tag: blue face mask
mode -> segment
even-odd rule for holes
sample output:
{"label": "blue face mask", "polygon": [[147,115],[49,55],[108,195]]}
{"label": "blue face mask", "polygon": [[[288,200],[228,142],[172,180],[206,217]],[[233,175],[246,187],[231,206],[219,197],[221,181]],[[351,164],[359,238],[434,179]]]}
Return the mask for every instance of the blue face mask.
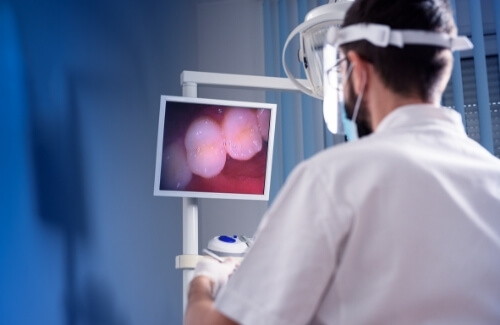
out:
{"label": "blue face mask", "polygon": [[[353,112],[352,120],[348,120],[345,108],[345,103],[342,107],[342,111],[341,122],[346,136],[348,141],[354,141],[359,139],[358,126],[357,128],[356,120],[358,115],[366,84],[366,73],[367,72],[363,71],[363,82],[361,92],[357,97],[354,107]],[[347,77],[348,79],[351,75],[352,70],[354,65],[351,65],[348,70]]]}
{"label": "blue face mask", "polygon": [[347,117],[345,109],[345,108],[344,104],[343,107],[341,117],[341,121],[344,133],[347,137],[347,141],[354,141],[358,139],[359,138],[358,133],[357,126],[354,120],[350,120]]}

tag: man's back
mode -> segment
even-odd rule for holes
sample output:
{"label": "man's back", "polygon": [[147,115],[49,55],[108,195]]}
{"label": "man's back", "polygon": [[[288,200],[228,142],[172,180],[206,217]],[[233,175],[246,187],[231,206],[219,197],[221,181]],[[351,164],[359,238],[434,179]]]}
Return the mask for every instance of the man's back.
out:
{"label": "man's back", "polygon": [[396,110],[384,120],[375,134],[363,141],[327,152],[311,162],[312,168],[321,170],[331,182],[332,201],[349,206],[352,211],[350,226],[332,285],[321,305],[315,322],[329,324],[333,318],[340,324],[488,324],[500,322],[500,161],[492,156],[476,143],[468,138],[460,127],[460,116],[445,109],[419,105]]}
{"label": "man's back", "polygon": [[[310,69],[307,74],[311,87],[306,93],[323,95],[325,123],[335,132],[339,107],[351,123],[344,128],[363,139],[357,142],[331,148],[300,164],[291,173],[259,225],[255,242],[243,261],[215,302],[205,296],[196,300],[198,308],[189,308],[187,313],[200,317],[210,314],[245,325],[338,324],[500,324],[500,161],[466,136],[460,114],[438,106],[452,71],[453,51],[471,49],[470,40],[458,36],[450,4],[447,0],[357,0],[352,2],[340,27],[312,28],[306,22],[307,33],[302,33],[301,46],[314,38],[314,51],[300,50],[305,67],[324,67],[323,82],[317,86]],[[201,278],[191,289],[208,291],[209,282]],[[225,271],[219,266],[210,278],[216,281]],[[320,47],[314,34],[328,37]],[[324,55],[317,55],[320,48]]]}
{"label": "man's back", "polygon": [[216,303],[218,310],[244,324],[500,324],[500,205],[500,161],[467,137],[458,114],[448,109],[423,104],[398,108],[386,118],[373,135],[357,142],[332,148],[301,164],[292,173],[259,227],[256,242]]}

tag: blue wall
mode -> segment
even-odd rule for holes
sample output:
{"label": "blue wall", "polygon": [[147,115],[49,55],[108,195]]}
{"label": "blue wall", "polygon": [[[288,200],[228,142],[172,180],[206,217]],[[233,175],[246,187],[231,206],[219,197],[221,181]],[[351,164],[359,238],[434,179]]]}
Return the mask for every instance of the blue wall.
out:
{"label": "blue wall", "polygon": [[124,1],[0,0],[0,324],[182,324],[181,272],[174,269],[174,256],[182,252],[182,203],[180,199],[153,197],[156,135],[160,94],[180,95],[179,75],[182,70],[197,70],[196,5],[194,1]]}

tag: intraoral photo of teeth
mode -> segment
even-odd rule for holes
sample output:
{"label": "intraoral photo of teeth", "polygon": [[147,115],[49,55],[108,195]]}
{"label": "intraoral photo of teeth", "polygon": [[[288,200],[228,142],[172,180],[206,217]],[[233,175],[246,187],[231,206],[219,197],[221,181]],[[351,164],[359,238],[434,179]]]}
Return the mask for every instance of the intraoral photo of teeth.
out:
{"label": "intraoral photo of teeth", "polygon": [[271,112],[267,109],[240,107],[216,106],[203,104],[181,103],[168,103],[165,112],[165,122],[164,127],[162,164],[160,190],[217,192],[224,193],[260,194],[264,192],[268,142]]}

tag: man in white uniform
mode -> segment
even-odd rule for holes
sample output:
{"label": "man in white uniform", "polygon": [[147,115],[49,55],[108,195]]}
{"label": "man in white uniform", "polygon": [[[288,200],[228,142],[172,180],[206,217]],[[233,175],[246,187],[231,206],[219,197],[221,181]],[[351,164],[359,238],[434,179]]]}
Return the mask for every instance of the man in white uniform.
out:
{"label": "man in white uniform", "polygon": [[[340,64],[344,77],[347,115],[352,118],[357,105],[360,112],[354,118],[363,139],[329,149],[300,164],[292,173],[259,227],[256,241],[243,262],[214,300],[211,296],[223,286],[232,268],[230,263],[219,264],[207,260],[199,265],[191,284],[185,324],[276,324],[500,324],[500,161],[467,136],[459,113],[439,105],[442,93],[450,76],[452,57],[449,48],[432,46],[378,47],[363,40],[340,45],[345,58]],[[422,30],[455,35],[456,29],[448,3],[438,0],[357,0],[347,13],[343,27],[364,23],[384,24],[399,30]]]}

